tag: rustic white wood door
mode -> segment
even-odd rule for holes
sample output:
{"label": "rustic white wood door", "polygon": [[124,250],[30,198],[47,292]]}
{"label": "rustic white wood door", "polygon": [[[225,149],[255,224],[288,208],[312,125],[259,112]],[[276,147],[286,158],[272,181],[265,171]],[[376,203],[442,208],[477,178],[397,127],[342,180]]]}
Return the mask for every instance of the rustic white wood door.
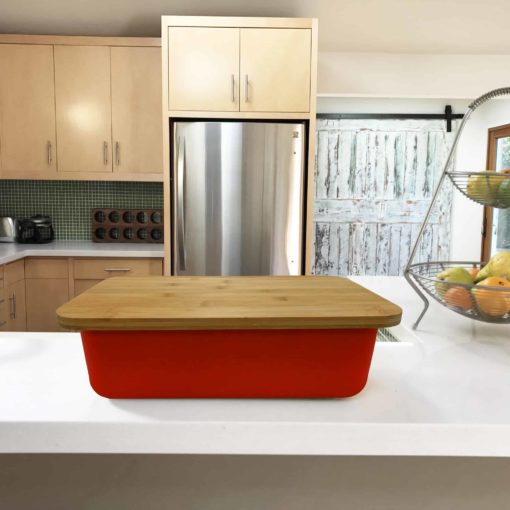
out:
{"label": "rustic white wood door", "polygon": [[[320,119],[317,123],[317,140],[314,217],[314,273],[325,275],[398,275],[402,273],[440,175],[453,137],[446,130],[445,122],[440,120],[355,119],[331,120]],[[437,260],[449,260],[452,187],[447,181],[419,247],[416,261]]]}

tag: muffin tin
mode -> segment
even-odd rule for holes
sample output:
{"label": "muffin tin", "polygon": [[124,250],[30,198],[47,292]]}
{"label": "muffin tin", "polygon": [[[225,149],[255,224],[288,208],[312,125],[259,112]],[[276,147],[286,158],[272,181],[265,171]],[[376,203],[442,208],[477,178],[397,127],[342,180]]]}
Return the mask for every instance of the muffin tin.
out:
{"label": "muffin tin", "polygon": [[132,243],[163,243],[163,213],[162,209],[140,209],[98,208],[92,210],[92,241],[97,242]]}

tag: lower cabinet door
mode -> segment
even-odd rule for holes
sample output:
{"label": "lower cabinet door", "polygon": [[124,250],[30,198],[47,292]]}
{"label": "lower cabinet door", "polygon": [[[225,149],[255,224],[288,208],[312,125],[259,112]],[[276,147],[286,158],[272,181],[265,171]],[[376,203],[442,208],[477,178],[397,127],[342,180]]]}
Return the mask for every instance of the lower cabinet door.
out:
{"label": "lower cabinet door", "polygon": [[26,331],[26,314],[25,291],[25,280],[21,280],[8,286],[6,290],[7,305],[8,307],[7,331]]}
{"label": "lower cabinet door", "polygon": [[82,280],[75,280],[74,283],[74,296],[77,296],[95,285],[104,280],[101,279],[86,279]]}
{"label": "lower cabinet door", "polygon": [[39,279],[26,279],[26,296],[27,318],[27,327],[28,331],[40,332],[65,331],[59,326],[56,313],[56,309],[69,300],[69,282],[68,278],[43,278]]}

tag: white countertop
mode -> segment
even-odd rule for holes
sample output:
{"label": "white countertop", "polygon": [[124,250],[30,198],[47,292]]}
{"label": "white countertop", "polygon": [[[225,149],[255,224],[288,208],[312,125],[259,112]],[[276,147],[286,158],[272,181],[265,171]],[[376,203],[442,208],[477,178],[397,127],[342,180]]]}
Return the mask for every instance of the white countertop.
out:
{"label": "white countertop", "polygon": [[[510,457],[510,327],[477,323],[445,309],[436,303],[432,303],[417,334],[403,343],[377,343],[367,386],[358,396],[349,399],[299,400],[109,400],[96,395],[89,385],[79,334],[69,333],[0,333],[0,453],[155,453],[317,455],[386,455]],[[399,304],[404,310],[404,323],[412,323],[420,308],[420,300],[401,277],[364,277],[354,279]]]}
{"label": "white countertop", "polygon": [[7,243],[0,243],[0,265],[26,257],[137,257],[158,258],[163,257],[163,244],[147,244],[137,243],[133,244],[121,243],[95,243],[91,241],[61,241],[57,240],[50,243],[44,244],[29,244]]}

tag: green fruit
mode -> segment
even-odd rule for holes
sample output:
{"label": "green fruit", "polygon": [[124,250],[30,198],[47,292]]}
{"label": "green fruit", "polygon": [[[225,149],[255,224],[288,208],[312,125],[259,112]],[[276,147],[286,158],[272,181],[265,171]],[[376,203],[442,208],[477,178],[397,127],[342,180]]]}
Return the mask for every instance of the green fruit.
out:
{"label": "green fruit", "polygon": [[499,185],[497,192],[497,198],[501,205],[505,207],[510,207],[510,175]]}
{"label": "green fruit", "polygon": [[479,282],[483,280],[488,277],[493,276],[510,279],[510,252],[498,252],[492,257],[484,268],[481,269],[476,278],[476,282]]}
{"label": "green fruit", "polygon": [[497,175],[495,171],[487,171],[480,175],[470,175],[466,188],[467,195],[474,200],[483,203],[489,203],[495,200],[498,192],[499,186],[505,179],[505,177],[501,175]]}
{"label": "green fruit", "polygon": [[[473,279],[469,272],[465,268],[461,267],[452,267],[438,274],[436,278],[441,281],[435,283],[436,292],[442,297],[447,290],[453,286],[448,284],[456,283],[469,284],[474,284]],[[446,283],[440,283],[442,282],[448,282]]]}

